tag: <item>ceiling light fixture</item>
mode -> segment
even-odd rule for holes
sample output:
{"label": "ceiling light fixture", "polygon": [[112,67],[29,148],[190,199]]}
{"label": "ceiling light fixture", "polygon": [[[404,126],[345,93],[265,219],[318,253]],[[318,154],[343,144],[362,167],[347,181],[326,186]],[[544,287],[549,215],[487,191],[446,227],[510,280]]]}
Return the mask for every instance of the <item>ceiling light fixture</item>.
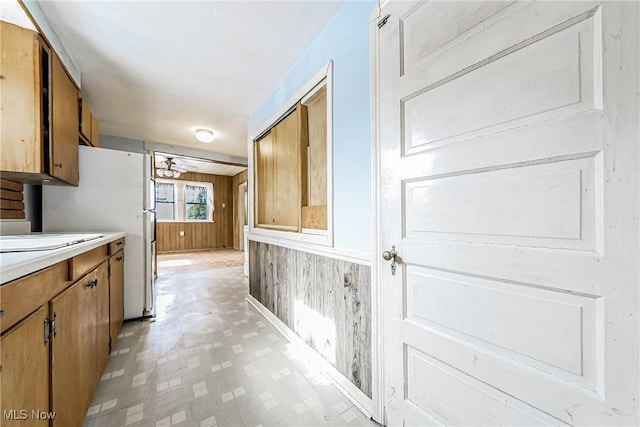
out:
{"label": "ceiling light fixture", "polygon": [[186,172],[186,171],[176,166],[176,164],[171,157],[167,157],[165,161],[160,162],[160,166],[163,168],[156,168],[156,172],[157,176],[161,177],[174,178],[179,178],[182,173]]}
{"label": "ceiling light fixture", "polygon": [[212,130],[200,128],[195,131],[195,135],[198,140],[203,143],[210,143],[214,140],[215,136]]}

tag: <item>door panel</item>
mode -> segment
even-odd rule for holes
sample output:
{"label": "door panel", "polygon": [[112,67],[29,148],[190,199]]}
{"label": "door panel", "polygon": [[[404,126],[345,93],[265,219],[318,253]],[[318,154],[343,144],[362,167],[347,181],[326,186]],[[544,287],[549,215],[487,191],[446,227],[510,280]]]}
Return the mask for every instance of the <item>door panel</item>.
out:
{"label": "door panel", "polygon": [[51,362],[51,401],[52,411],[57,412],[52,425],[64,427],[82,425],[88,407],[91,401],[96,372],[96,308],[92,290],[89,286],[90,281],[95,279],[95,273],[90,273],[50,302],[50,313],[56,317],[56,333],[52,341]]}
{"label": "door panel", "polygon": [[[40,308],[34,313],[8,331],[3,334],[0,340],[0,350],[2,370],[0,370],[0,408],[3,426],[47,426],[49,422],[46,416],[49,412],[49,348],[44,339],[44,323],[48,313],[48,306]],[[42,413],[44,420],[33,416],[33,412]]]}
{"label": "door panel", "polygon": [[79,156],[78,141],[79,114],[78,109],[78,91],[74,84],[66,73],[58,56],[53,52],[52,57],[52,123],[51,175],[77,187],[79,181],[78,172],[78,160]]}
{"label": "door panel", "polygon": [[567,425],[617,425],[638,423],[638,279],[638,128],[623,123],[632,123],[638,115],[638,27],[639,6],[634,3],[560,2],[389,2],[380,16],[391,15],[378,32],[379,115],[382,245],[385,251],[396,245],[400,261],[396,276],[383,264],[384,334],[387,382],[385,407],[388,425]]}

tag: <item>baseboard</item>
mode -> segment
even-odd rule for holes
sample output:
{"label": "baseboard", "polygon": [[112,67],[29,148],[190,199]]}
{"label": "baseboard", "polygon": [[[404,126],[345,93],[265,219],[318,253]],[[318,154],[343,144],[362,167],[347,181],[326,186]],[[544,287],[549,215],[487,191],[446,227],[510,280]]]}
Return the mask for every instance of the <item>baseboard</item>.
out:
{"label": "baseboard", "polygon": [[190,249],[178,250],[162,251],[158,251],[157,254],[160,255],[166,255],[186,253],[197,252],[213,252],[221,250],[235,250],[235,248],[231,247],[220,247],[216,248],[208,248]]}
{"label": "baseboard", "polygon": [[291,343],[296,346],[296,350],[316,366],[320,368],[321,372],[357,407],[368,417],[372,418],[373,406],[372,400],[367,396],[325,359],[305,342],[277,317],[256,299],[249,294],[245,299]]}

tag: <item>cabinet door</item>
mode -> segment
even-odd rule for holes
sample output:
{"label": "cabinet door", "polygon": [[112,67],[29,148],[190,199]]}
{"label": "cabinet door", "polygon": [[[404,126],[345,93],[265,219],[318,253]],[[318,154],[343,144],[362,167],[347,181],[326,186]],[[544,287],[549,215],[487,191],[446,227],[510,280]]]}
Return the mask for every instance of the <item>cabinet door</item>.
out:
{"label": "cabinet door", "polygon": [[5,333],[0,339],[0,349],[2,369],[0,373],[0,414],[2,418],[0,424],[4,426],[46,426],[49,422],[47,418],[49,410],[49,348],[45,343],[44,324],[47,313],[46,307],[41,307],[34,313]]}
{"label": "cabinet door", "polygon": [[124,250],[120,250],[109,259],[110,276],[109,281],[110,327],[110,339],[111,347],[113,347],[122,325],[124,317]]}
{"label": "cabinet door", "polygon": [[79,124],[78,109],[78,91],[74,84],[66,73],[57,55],[52,52],[52,121],[51,160],[50,171],[52,176],[73,185],[78,185],[78,128]]}
{"label": "cabinet door", "polygon": [[255,194],[255,203],[257,207],[256,212],[255,225],[267,226],[275,224],[274,200],[275,184],[274,155],[274,133],[272,131],[256,142],[256,151],[255,149],[257,186]]}
{"label": "cabinet door", "polygon": [[94,147],[98,147],[99,145],[99,125],[98,121],[96,117],[92,115],[91,118],[91,143]]}
{"label": "cabinet door", "polygon": [[96,362],[94,357],[95,351],[95,346],[96,315],[93,289],[90,285],[91,281],[95,279],[95,274],[91,273],[58,296],[51,301],[50,311],[56,322],[56,333],[52,341],[51,376],[51,398],[52,410],[56,412],[56,416],[53,422],[53,426],[68,427],[81,426],[84,421],[86,413],[92,397]]}
{"label": "cabinet door", "polygon": [[81,100],[80,105],[80,131],[83,136],[89,141],[91,141],[91,136],[92,116],[91,111],[87,104],[84,100]]}
{"label": "cabinet door", "polygon": [[274,203],[275,223],[285,229],[292,231],[300,231],[301,188],[300,165],[300,157],[299,110],[297,109],[278,124],[273,130],[274,135],[275,181]]}
{"label": "cabinet door", "polygon": [[0,122],[4,125],[0,127],[0,170],[14,172],[42,173],[41,137],[40,46],[37,33],[0,20],[0,40],[2,40],[2,55],[0,55],[0,68],[2,72],[2,79],[0,87]]}
{"label": "cabinet door", "polygon": [[95,307],[95,330],[94,334],[95,340],[93,347],[94,349],[93,360],[95,360],[92,376],[92,380],[91,394],[95,390],[97,386],[109,357],[110,349],[110,327],[109,288],[108,263],[106,260],[91,274],[94,274],[95,285],[93,289],[92,303],[92,307]]}

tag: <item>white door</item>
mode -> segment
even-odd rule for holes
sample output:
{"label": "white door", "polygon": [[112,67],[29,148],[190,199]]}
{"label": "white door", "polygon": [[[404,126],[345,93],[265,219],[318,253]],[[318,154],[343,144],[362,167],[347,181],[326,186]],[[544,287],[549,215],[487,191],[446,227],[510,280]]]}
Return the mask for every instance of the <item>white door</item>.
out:
{"label": "white door", "polygon": [[381,249],[397,248],[399,265],[393,276],[390,263],[382,264],[386,420],[389,425],[637,425],[639,361],[639,246],[638,29],[639,3],[527,2],[388,2],[380,12],[389,19],[377,32],[378,131],[380,168]]}

